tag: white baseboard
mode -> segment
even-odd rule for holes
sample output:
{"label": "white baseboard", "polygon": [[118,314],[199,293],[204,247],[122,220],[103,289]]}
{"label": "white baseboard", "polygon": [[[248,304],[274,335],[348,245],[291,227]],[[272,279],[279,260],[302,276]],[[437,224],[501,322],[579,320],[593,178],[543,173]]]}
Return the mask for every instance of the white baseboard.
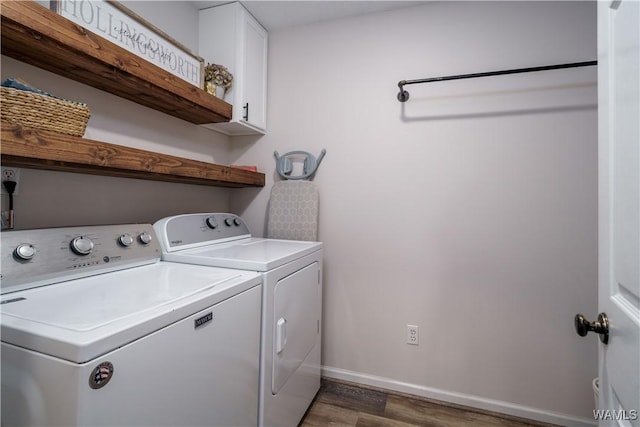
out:
{"label": "white baseboard", "polygon": [[426,387],[421,385],[398,381],[391,379],[327,366],[323,366],[322,373],[324,377],[336,379],[388,390],[409,394],[421,397],[474,408],[482,410],[496,412],[513,416],[569,427],[595,426],[596,422],[590,419],[574,417],[569,415],[515,404],[503,401],[488,399],[477,396]]}

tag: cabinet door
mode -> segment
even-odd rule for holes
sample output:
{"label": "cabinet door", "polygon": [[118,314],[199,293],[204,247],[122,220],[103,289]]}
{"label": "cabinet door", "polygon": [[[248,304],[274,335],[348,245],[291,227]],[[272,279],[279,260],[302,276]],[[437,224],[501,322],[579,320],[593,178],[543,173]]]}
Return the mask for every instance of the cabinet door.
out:
{"label": "cabinet door", "polygon": [[248,12],[240,3],[234,2],[199,11],[199,53],[206,61],[226,66],[234,76],[232,88],[224,99],[233,105],[233,114],[231,122],[205,124],[204,126],[231,136],[265,134],[266,127],[267,52],[268,36],[266,31]]}
{"label": "cabinet door", "polygon": [[242,105],[242,120],[262,130],[266,130],[266,107],[267,75],[267,47],[268,41],[266,32],[259,23],[252,18],[248,13],[245,13],[244,32],[244,51],[243,53],[244,73]]}

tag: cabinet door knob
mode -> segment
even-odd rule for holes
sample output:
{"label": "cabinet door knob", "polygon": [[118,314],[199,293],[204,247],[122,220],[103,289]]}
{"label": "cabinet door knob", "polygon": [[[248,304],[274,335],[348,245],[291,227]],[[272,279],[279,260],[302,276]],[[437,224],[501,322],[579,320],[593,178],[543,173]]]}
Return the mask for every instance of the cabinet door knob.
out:
{"label": "cabinet door knob", "polygon": [[243,119],[246,121],[248,121],[249,113],[249,104],[248,102],[243,106],[244,112]]}

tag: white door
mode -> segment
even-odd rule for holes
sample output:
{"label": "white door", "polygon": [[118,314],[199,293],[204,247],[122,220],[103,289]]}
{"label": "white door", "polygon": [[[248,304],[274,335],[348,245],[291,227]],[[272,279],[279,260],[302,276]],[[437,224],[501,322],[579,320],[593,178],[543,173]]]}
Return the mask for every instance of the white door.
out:
{"label": "white door", "polygon": [[636,0],[598,1],[599,168],[599,311],[606,314],[609,322],[609,343],[599,345],[600,412],[594,412],[594,416],[602,426],[640,426],[640,127],[640,2]]}

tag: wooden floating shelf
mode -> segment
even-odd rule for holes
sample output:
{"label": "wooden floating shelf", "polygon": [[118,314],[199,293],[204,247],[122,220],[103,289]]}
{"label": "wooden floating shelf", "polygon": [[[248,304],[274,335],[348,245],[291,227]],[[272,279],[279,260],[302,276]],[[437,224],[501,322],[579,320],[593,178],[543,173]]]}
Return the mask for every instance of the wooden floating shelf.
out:
{"label": "wooden floating shelf", "polygon": [[[1,44],[2,54],[162,112],[197,125],[230,121],[232,114],[231,105],[192,85],[32,1],[3,1],[1,9]],[[263,187],[265,182],[264,174],[137,149],[3,122],[1,132],[0,152],[2,164],[10,166],[203,185],[230,187]]]}
{"label": "wooden floating shelf", "polygon": [[265,175],[261,173],[193,160],[92,140],[1,122],[1,134],[0,159],[3,165],[10,166],[132,178],[180,183],[227,187],[263,187],[265,183]]}
{"label": "wooden floating shelf", "polygon": [[2,54],[91,86],[156,110],[198,125],[230,121],[232,116],[232,105],[183,80],[78,25],[33,1],[3,1],[0,9],[1,19],[1,48]]}

